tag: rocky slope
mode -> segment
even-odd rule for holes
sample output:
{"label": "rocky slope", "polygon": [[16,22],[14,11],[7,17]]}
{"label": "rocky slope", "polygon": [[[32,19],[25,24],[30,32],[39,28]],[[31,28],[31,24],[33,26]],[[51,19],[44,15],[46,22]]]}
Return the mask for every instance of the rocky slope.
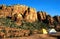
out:
{"label": "rocky slope", "polygon": [[0,8],[0,18],[3,17],[7,17],[15,21],[17,25],[21,25],[22,24],[22,20],[26,21],[27,22],[32,22],[30,23],[37,21],[38,19],[41,23],[41,21],[45,23],[51,25],[55,25],[53,24],[59,25],[60,23],[60,16],[56,16],[52,17],[45,12],[41,11],[36,11],[36,9],[23,5],[17,5],[9,6],[1,5]]}
{"label": "rocky slope", "polygon": [[[13,37],[17,37],[30,36],[30,35],[35,34],[42,34],[43,33],[42,30],[44,28],[48,30],[49,27],[54,27],[58,32],[60,29],[60,16],[55,16],[53,17],[49,15],[45,12],[41,11],[36,11],[36,9],[23,5],[11,5],[13,6],[0,5],[0,38],[4,38],[8,37],[6,38]],[[29,38],[30,38],[31,37],[29,37]]]}

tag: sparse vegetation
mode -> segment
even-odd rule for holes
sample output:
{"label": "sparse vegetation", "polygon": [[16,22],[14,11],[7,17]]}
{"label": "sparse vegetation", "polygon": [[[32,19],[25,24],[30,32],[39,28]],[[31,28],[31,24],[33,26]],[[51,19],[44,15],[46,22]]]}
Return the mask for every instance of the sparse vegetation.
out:
{"label": "sparse vegetation", "polygon": [[22,21],[22,25],[19,26],[15,24],[15,22],[10,19],[6,18],[0,18],[0,22],[1,24],[0,25],[3,25],[8,27],[17,28],[27,29],[32,30],[36,29],[39,30],[42,28],[46,28],[47,30],[48,27],[45,23],[37,21],[36,21],[32,23],[24,21]]}
{"label": "sparse vegetation", "polygon": [[[32,34],[34,30],[35,31],[38,33],[42,33],[40,32],[39,31],[43,28],[47,29],[47,25],[42,22],[36,21],[32,23],[24,21],[23,19],[22,23],[23,24],[19,26],[15,24],[16,23],[12,20],[7,18],[0,18],[0,26],[3,26],[7,28],[9,27],[15,29],[13,28],[20,29],[29,30],[30,32],[30,34],[28,33],[27,34],[24,32],[27,36],[29,34],[29,35]],[[7,31],[4,29],[5,30],[1,30],[0,32],[2,32],[6,34]],[[13,31],[11,30],[8,30],[8,32],[10,33],[14,33],[13,32],[9,32],[9,31]],[[10,38],[12,36],[13,37],[15,36],[10,35]],[[19,31],[17,31],[17,33],[21,32]],[[15,31],[17,30],[13,30],[14,31]],[[36,30],[37,30],[38,31],[36,31]],[[19,36],[20,36],[20,35],[19,34]],[[8,34],[8,33],[7,33],[7,34]]]}
{"label": "sparse vegetation", "polygon": [[[50,15],[46,14],[46,12],[43,12],[43,11],[36,11],[37,10],[31,7],[25,6],[25,5],[12,5],[12,6],[5,6],[5,5],[0,6],[0,39],[3,38],[5,39],[5,38],[13,38],[14,37],[16,38],[16,37],[30,36],[31,35],[31,36],[36,34],[41,34],[37,37],[42,38],[40,36],[43,33],[43,31],[46,33],[48,32],[46,30],[48,30],[49,28],[52,28],[48,26],[53,26],[54,27],[54,26],[56,27],[57,26],[57,28],[56,29],[59,30],[60,29],[59,27],[60,27],[60,25],[59,25],[60,24],[60,16],[54,16],[54,17],[51,17]],[[46,35],[43,35],[42,37]],[[58,23],[59,23],[59,24]],[[58,26],[57,25],[58,25]],[[58,29],[57,28],[58,28]],[[37,36],[37,35],[36,35]],[[33,38],[34,38],[34,37]],[[26,39],[26,38],[25,39]]]}

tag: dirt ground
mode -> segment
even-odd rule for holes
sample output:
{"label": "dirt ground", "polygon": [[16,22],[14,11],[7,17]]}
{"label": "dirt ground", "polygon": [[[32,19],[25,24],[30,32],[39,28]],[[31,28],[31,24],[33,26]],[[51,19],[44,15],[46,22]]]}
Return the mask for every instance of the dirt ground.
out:
{"label": "dirt ground", "polygon": [[22,37],[10,38],[0,38],[1,39],[56,39],[58,38],[54,37],[44,34],[36,34],[26,37]]}

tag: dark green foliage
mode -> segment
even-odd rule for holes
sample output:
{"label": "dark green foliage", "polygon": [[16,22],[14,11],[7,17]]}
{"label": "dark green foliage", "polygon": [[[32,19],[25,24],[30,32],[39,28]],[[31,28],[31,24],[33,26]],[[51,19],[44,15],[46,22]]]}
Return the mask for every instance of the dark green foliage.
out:
{"label": "dark green foliage", "polygon": [[7,18],[0,18],[0,25],[3,26],[12,27],[16,27],[16,24],[14,23],[15,22]]}
{"label": "dark green foliage", "polygon": [[38,21],[33,22],[33,23],[22,21],[24,23],[21,25],[23,29],[35,30],[35,29],[39,30],[43,28],[47,29],[48,27],[45,23]]}
{"label": "dark green foliage", "polygon": [[4,30],[0,30],[0,32],[6,33],[6,30],[2,29]]}
{"label": "dark green foliage", "polygon": [[22,25],[21,25],[23,29],[35,30],[34,29],[36,28],[34,28],[32,23],[24,21],[22,21]]}
{"label": "dark green foliage", "polygon": [[54,23],[55,29],[58,24],[57,20],[56,22],[55,20]]}
{"label": "dark green foliage", "polygon": [[48,28],[47,24],[44,23],[40,21],[36,21],[34,24],[35,27],[39,30],[43,28],[47,29]]}
{"label": "dark green foliage", "polygon": [[16,23],[12,20],[7,18],[0,18],[0,24],[1,22],[0,26],[1,25],[8,27],[16,28],[23,29],[27,29],[32,31],[38,29],[36,30],[41,30],[43,28],[47,29],[48,27],[45,23],[38,21],[38,20],[32,23],[24,21],[23,19],[22,21],[22,25],[19,26],[15,24]]}

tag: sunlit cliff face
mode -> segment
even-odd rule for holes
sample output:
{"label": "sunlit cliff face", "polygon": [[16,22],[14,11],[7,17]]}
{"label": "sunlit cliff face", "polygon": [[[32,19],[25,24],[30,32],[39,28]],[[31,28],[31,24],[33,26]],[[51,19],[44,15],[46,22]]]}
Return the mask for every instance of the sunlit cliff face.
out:
{"label": "sunlit cliff face", "polygon": [[22,20],[22,15],[20,14],[18,14],[17,19]]}
{"label": "sunlit cliff face", "polygon": [[18,17],[22,17],[22,15],[20,14],[18,14]]}

